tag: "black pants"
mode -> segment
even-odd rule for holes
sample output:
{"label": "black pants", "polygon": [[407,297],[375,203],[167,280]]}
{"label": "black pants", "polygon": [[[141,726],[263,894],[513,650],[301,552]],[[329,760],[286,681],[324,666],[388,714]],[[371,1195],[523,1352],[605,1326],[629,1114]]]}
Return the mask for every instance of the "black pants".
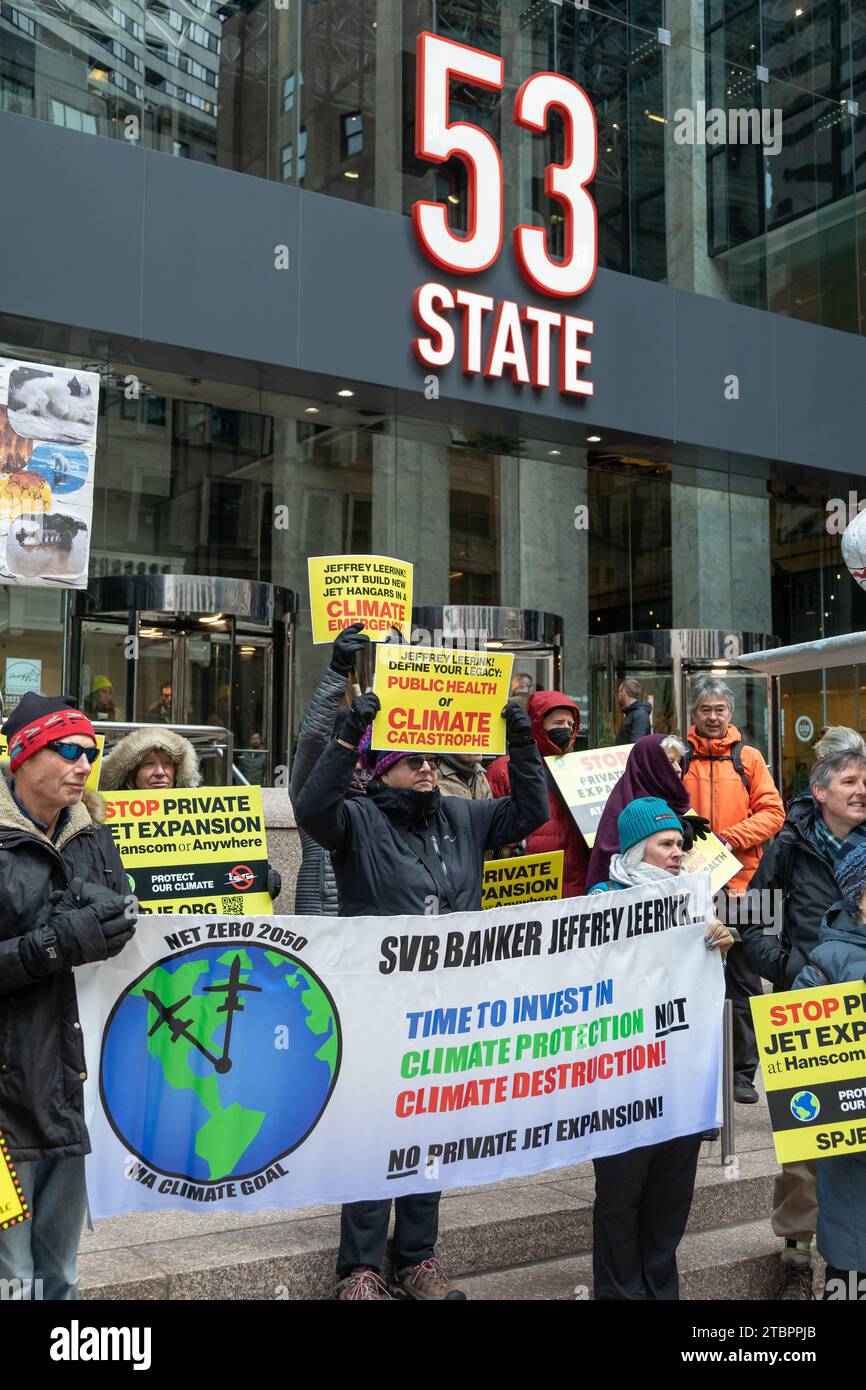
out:
{"label": "black pants", "polygon": [[679,1296],[676,1250],[682,1238],[690,1211],[701,1139],[698,1134],[636,1149],[620,1155],[594,1160],[596,1192],[593,1213],[593,1271],[595,1300],[639,1301],[676,1300]]}
{"label": "black pants", "polygon": [[733,1068],[735,1077],[743,1077],[753,1082],[758,1063],[758,1051],[749,1002],[750,998],[763,993],[762,979],[750,962],[741,943],[736,943],[730,948],[725,959],[726,995],[733,1003]]}
{"label": "black pants", "polygon": [[866,1274],[862,1271],[840,1269],[827,1263],[825,1289],[823,1297],[825,1301],[866,1301]]}
{"label": "black pants", "polygon": [[[371,1200],[345,1204],[341,1210],[341,1234],[336,1277],[343,1278],[356,1266],[366,1265],[380,1271],[383,1263],[387,1239],[391,1202],[387,1200]],[[394,1269],[415,1265],[432,1256],[437,1238],[440,1191],[403,1196],[395,1199]]]}

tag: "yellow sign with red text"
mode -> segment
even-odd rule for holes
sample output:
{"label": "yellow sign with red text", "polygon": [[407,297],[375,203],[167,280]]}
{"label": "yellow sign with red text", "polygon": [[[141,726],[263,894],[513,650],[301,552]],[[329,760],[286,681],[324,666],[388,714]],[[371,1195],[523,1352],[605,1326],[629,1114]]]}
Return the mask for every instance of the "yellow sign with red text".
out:
{"label": "yellow sign with red text", "polygon": [[381,707],[373,723],[372,748],[380,751],[413,750],[484,756],[505,752],[505,723],[501,713],[508,699],[513,658],[511,654],[383,645],[378,650],[374,685]]}
{"label": "yellow sign with red text", "polygon": [[408,642],[411,635],[413,580],[413,564],[389,557],[372,555],[310,556],[308,564],[313,644],[332,643],[341,631],[354,623],[363,622],[365,632],[374,643],[400,638]]}

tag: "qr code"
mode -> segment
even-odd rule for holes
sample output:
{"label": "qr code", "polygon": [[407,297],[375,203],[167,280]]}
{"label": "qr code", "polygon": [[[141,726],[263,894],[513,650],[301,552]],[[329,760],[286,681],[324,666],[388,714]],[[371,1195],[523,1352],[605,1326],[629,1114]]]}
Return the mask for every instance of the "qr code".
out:
{"label": "qr code", "polygon": [[235,896],[227,896],[221,898],[221,912],[231,915],[242,915],[244,910],[243,896],[237,895]]}

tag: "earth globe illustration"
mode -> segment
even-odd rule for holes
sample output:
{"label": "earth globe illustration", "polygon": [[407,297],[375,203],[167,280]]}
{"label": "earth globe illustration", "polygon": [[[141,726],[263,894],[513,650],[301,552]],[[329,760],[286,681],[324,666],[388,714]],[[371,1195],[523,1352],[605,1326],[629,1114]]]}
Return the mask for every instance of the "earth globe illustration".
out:
{"label": "earth globe illustration", "polygon": [[341,1039],[339,1020],[331,995],[308,967],[282,950],[250,944],[234,947],[196,947],[155,963],[120,995],[105,1027],[100,1064],[100,1089],[106,1115],[122,1143],[155,1171],[197,1182],[216,1182],[255,1175],[299,1146],[317,1124],[330,1100],[340,1067]]}
{"label": "earth globe illustration", "polygon": [[798,1091],[790,1100],[790,1109],[795,1118],[803,1122],[811,1121],[817,1118],[820,1110],[820,1103],[813,1092],[806,1090]]}

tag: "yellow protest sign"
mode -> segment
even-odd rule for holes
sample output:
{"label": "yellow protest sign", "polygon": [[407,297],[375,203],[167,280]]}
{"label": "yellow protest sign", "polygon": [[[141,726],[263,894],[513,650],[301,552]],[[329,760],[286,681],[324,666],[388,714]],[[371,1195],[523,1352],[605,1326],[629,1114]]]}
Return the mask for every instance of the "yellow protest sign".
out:
{"label": "yellow protest sign", "polygon": [[592,847],[600,818],[610,793],[622,774],[631,749],[631,744],[569,753],[563,756],[546,756],[545,762],[587,845]]}
{"label": "yellow protest sign", "polygon": [[382,705],[373,723],[372,748],[381,751],[411,750],[480,755],[504,753],[505,749],[505,724],[501,713],[508,699],[513,658],[511,654],[383,645],[378,650],[373,688]]}
{"label": "yellow protest sign", "polygon": [[739,872],[742,866],[736,857],[722,842],[716,835],[711,832],[702,840],[696,840],[692,850],[683,857],[682,871],[688,873],[709,873],[711,892],[716,894]]}
{"label": "yellow protest sign", "polygon": [[482,896],[482,909],[491,909],[505,904],[516,905],[526,902],[554,900],[562,897],[564,850],[545,854],[534,854],[487,861],[483,869]]}
{"label": "yellow protest sign", "polygon": [[27,1203],[24,1198],[23,1191],[12,1163],[10,1153],[0,1130],[0,1230],[4,1230],[13,1225],[18,1224],[30,1218],[31,1214]]}
{"label": "yellow protest sign", "polygon": [[106,821],[113,834],[132,889],[143,912],[262,915],[272,912],[272,901],[267,891],[268,868],[261,786],[111,792],[105,794]]}
{"label": "yellow protest sign", "polygon": [[310,556],[308,564],[313,644],[331,643],[344,628],[362,620],[371,641],[380,642],[399,637],[408,642],[411,635],[413,565],[390,557],[371,555]]}
{"label": "yellow protest sign", "polygon": [[860,981],[754,997],[750,999],[777,1157],[781,1163],[866,1151],[866,986]]}
{"label": "yellow protest sign", "polygon": [[[93,791],[97,790],[105,741],[105,735],[97,733],[95,737],[99,755],[92,766],[86,784],[87,789]],[[6,737],[0,734],[0,761],[5,761],[8,756],[8,746]]]}

